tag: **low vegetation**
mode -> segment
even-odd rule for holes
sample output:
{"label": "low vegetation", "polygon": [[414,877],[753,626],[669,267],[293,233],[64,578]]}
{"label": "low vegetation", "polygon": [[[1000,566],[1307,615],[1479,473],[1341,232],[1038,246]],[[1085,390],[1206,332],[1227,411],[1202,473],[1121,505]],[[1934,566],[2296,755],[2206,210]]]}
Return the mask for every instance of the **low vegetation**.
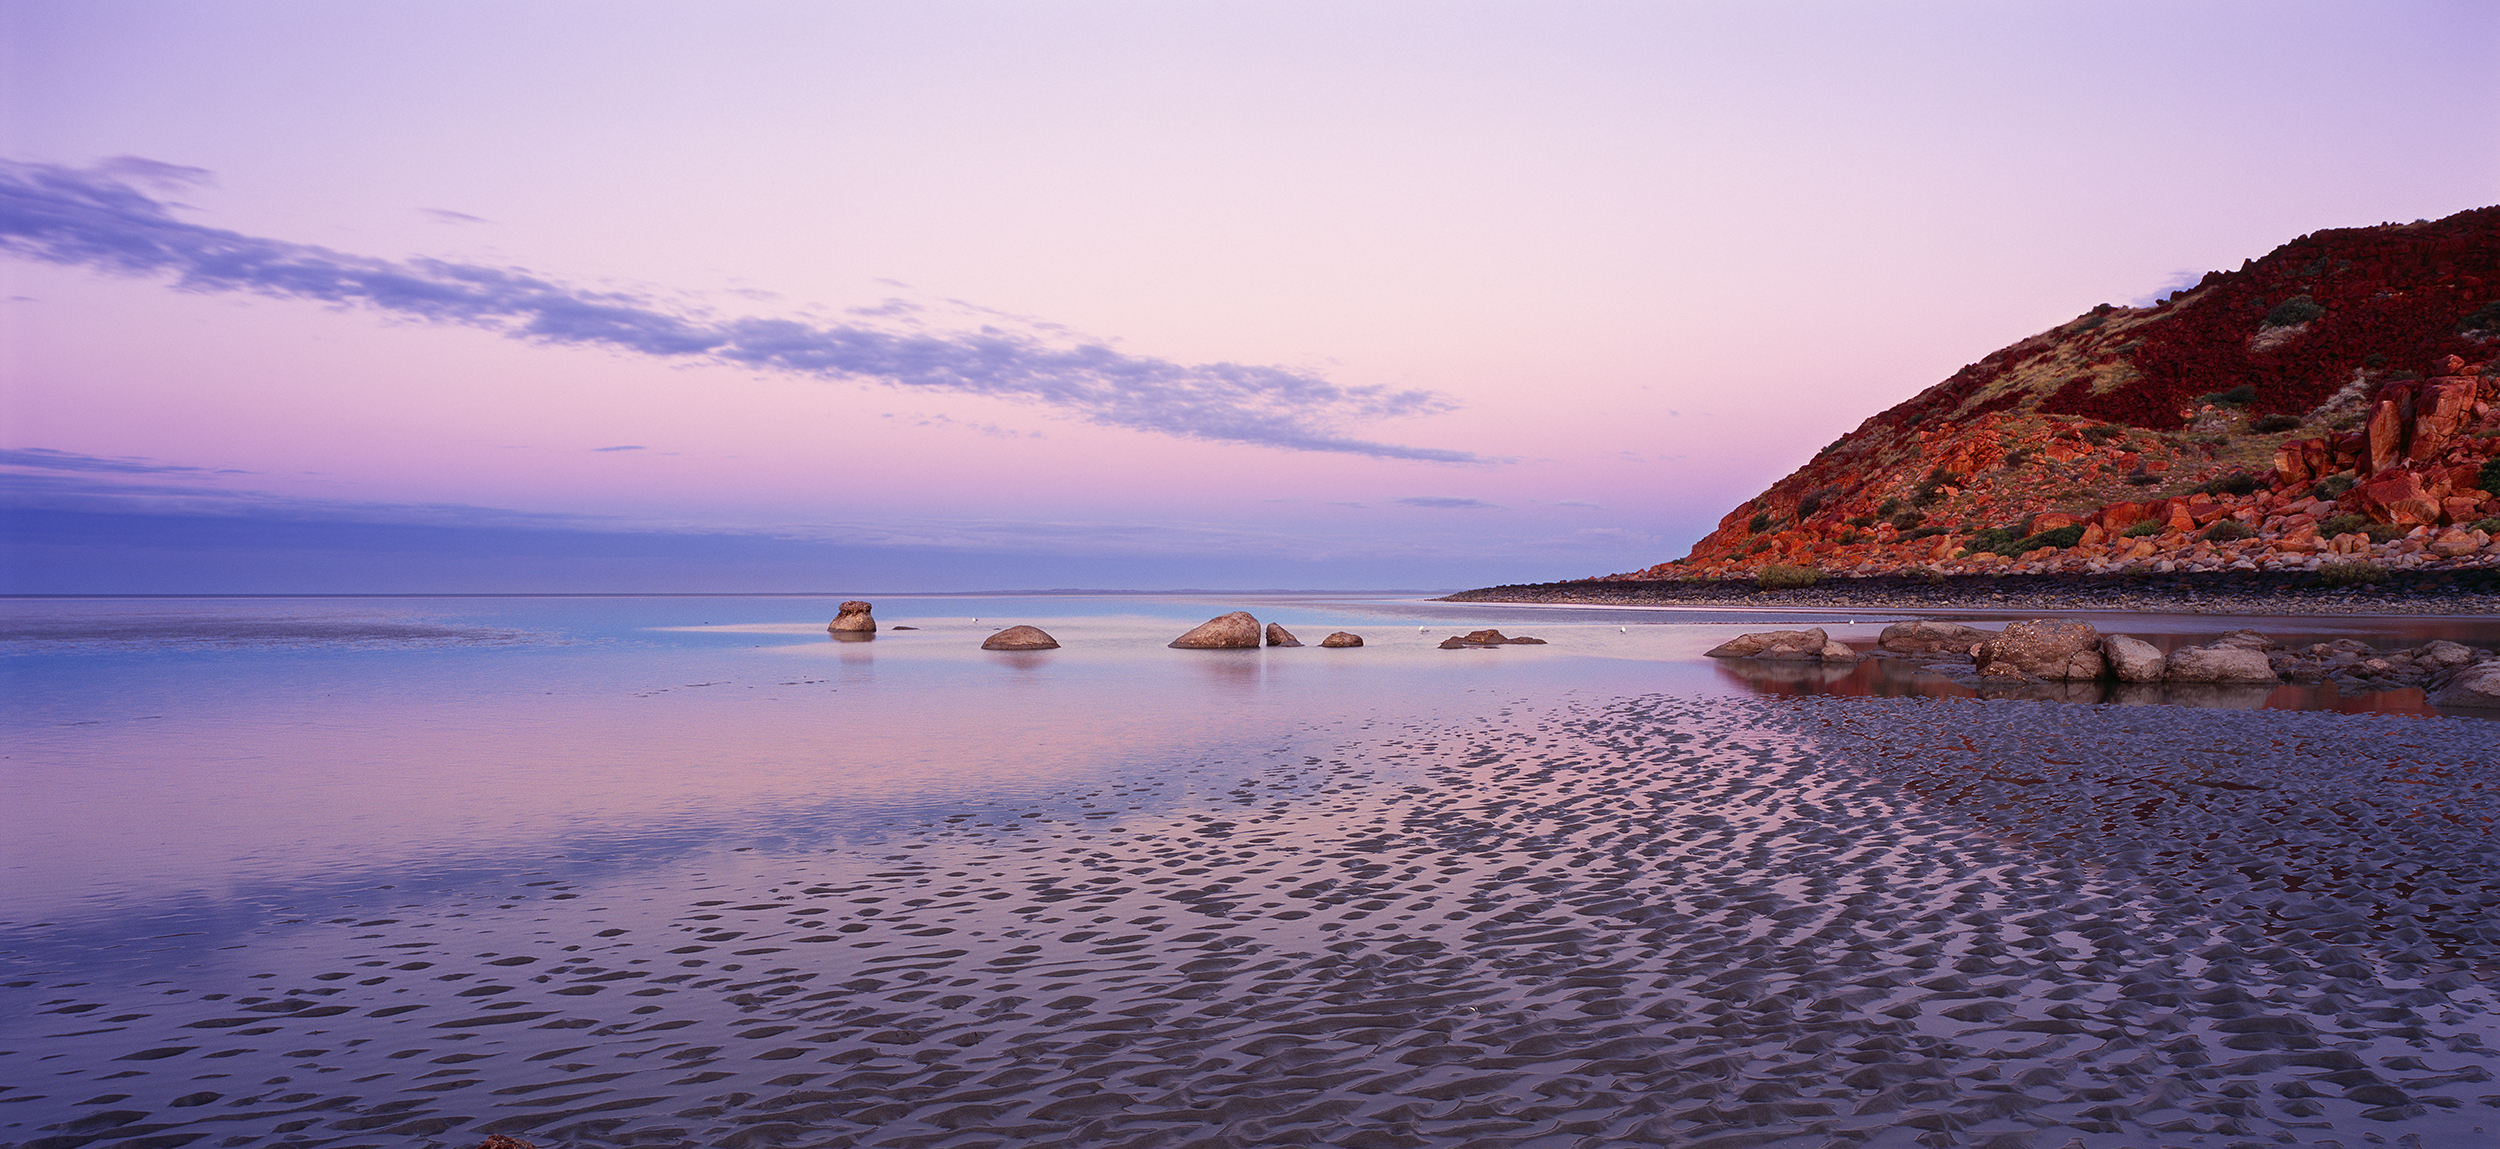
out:
{"label": "low vegetation", "polygon": [[1823,572],[1816,567],[1779,564],[1774,563],[1765,566],[1759,573],[1756,580],[1759,588],[1766,590],[1798,589],[1815,585],[1823,579]]}

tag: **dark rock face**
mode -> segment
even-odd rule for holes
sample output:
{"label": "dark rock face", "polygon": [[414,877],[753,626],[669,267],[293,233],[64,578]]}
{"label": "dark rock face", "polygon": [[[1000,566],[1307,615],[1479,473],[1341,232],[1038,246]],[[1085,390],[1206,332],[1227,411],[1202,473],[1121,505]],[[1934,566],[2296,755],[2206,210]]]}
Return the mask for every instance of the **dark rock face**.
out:
{"label": "dark rock face", "polygon": [[847,633],[874,633],[877,629],[877,625],[871,614],[872,604],[865,601],[852,600],[841,603],[838,615],[828,626],[829,631]]}
{"label": "dark rock face", "polygon": [[1451,636],[1438,645],[1440,649],[1463,649],[1486,648],[1509,644],[1526,644],[1541,645],[1546,644],[1545,640],[1523,636],[1515,638],[1506,637],[1498,629],[1486,629],[1473,632],[1463,636]]}
{"label": "dark rock face", "polygon": [[2097,629],[2087,623],[2059,620],[2032,620],[2010,623],[1999,636],[1981,644],[1975,657],[1981,675],[1988,677],[2062,681],[2099,679],[2107,670]]}
{"label": "dark rock face", "polygon": [[1177,649],[1256,649],[1260,644],[1262,636],[1259,621],[1246,612],[1235,611],[1214,618],[1182,635],[1167,645]]}
{"label": "dark rock face", "polygon": [[1265,642],[1268,647],[1299,647],[1303,645],[1292,633],[1280,624],[1270,622],[1265,629]]}
{"label": "dark rock face", "polygon": [[1349,632],[1337,631],[1327,636],[1319,645],[1324,648],[1350,648],[1364,646],[1364,641],[1361,636]]}
{"label": "dark rock face", "polygon": [[1054,638],[1038,628],[1028,625],[1017,625],[1000,631],[992,635],[982,643],[982,650],[1015,651],[1057,649],[1059,645]]}

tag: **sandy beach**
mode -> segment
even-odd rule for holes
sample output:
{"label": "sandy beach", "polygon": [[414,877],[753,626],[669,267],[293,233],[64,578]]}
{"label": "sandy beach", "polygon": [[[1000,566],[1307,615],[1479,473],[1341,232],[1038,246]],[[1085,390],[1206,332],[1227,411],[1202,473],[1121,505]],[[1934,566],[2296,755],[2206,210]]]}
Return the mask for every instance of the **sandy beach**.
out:
{"label": "sandy beach", "polygon": [[1111,1146],[1984,1146],[2488,1144],[2500,1122],[2493,979],[2500,974],[2500,778],[2488,725],[2461,720],[1901,699],[1647,698],[1513,703],[1463,725],[1380,721],[1326,752],[1250,750],[1017,808],[937,817],[833,848],[730,847],[670,874],[530,879],[456,898],[374,889],[357,916],[269,925],[229,950],[19,953],[0,997],[0,1145],[468,1145],[499,1131],[544,1145]]}

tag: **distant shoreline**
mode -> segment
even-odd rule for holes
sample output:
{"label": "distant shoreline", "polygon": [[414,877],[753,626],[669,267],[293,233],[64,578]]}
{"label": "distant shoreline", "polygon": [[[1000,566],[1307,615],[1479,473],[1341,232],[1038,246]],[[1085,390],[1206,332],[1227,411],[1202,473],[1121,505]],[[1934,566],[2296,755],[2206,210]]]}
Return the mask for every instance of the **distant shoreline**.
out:
{"label": "distant shoreline", "polygon": [[1896,575],[1828,578],[1808,588],[1763,590],[1750,579],[1583,581],[1504,585],[1463,591],[1433,601],[1479,603],[1538,603],[1611,606],[1704,606],[1766,609],[1867,608],[1928,612],[1946,610],[2021,611],[2114,611],[2230,615],[2399,615],[2500,617],[2500,569],[2390,572],[2386,581],[2369,586],[2325,588],[2306,572],[2231,571],[2102,576],[2066,574],[1955,575],[1936,579]]}

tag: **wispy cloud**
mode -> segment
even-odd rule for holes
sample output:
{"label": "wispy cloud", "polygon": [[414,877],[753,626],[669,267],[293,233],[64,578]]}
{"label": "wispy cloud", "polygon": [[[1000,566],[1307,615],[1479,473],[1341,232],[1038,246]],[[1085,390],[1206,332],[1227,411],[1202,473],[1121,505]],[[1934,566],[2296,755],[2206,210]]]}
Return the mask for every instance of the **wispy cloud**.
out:
{"label": "wispy cloud", "polygon": [[748,368],[830,379],[877,379],[899,387],[980,395],[1043,404],[1100,424],[1194,439],[1398,459],[1464,463],[1492,461],[1469,452],[1348,438],[1339,428],[1349,423],[1450,411],[1455,404],[1437,392],[1342,386],[1299,370],[1225,363],[1191,365],[1119,352],[1097,341],[1059,341],[991,326],[970,332],[893,331],[853,324],[820,325],[783,318],[705,316],[630,293],[585,290],[521,270],[426,258],[385,260],[193,224],[174,217],[171,204],[141,189],[202,182],[207,172],[128,156],[85,169],[0,160],[0,251],[26,259],[132,276],[169,276],[182,291],[244,293],[370,308],[403,317],[484,328],[526,341],[603,347],[663,358],[701,358]]}
{"label": "wispy cloud", "polygon": [[44,448],[0,449],[0,466],[49,470],[120,474],[199,475],[221,474],[243,474],[247,472],[158,463],[142,458],[108,458]]}
{"label": "wispy cloud", "polygon": [[595,453],[641,451],[647,449],[642,445],[617,445],[613,446],[599,447],[589,449]]}
{"label": "wispy cloud", "polygon": [[1472,498],[1431,496],[1397,498],[1393,501],[1399,505],[1431,509],[1476,510],[1483,509],[1499,509],[1498,504]]}

